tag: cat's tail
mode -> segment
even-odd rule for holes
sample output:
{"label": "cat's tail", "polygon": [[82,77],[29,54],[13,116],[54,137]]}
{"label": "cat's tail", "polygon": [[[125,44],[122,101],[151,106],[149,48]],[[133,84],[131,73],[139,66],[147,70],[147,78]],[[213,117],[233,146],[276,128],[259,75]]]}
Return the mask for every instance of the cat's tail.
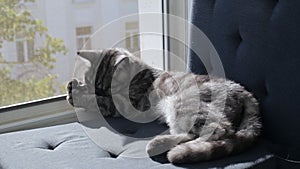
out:
{"label": "cat's tail", "polygon": [[244,101],[244,111],[243,118],[240,123],[239,127],[233,136],[222,140],[210,141],[204,141],[199,138],[176,146],[168,152],[168,160],[173,163],[181,163],[194,162],[205,161],[215,159],[226,156],[230,154],[238,153],[248,148],[252,145],[259,135],[261,130],[261,125],[259,117],[259,108],[258,103],[251,93],[245,91],[242,96]]}
{"label": "cat's tail", "polygon": [[[248,148],[257,138],[260,135],[262,126],[260,116],[260,112],[258,103],[254,96],[249,92],[245,90],[241,96],[244,101],[244,112],[242,117],[243,117],[237,130],[234,136],[234,139],[237,145],[237,146],[241,145],[240,147]],[[238,146],[233,149],[233,153],[237,153],[243,150],[242,148],[240,151]]]}

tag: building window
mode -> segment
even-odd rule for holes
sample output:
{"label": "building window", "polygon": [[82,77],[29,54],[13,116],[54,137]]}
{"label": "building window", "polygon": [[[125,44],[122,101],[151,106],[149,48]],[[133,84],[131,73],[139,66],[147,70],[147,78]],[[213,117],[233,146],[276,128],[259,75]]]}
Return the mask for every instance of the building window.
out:
{"label": "building window", "polygon": [[23,35],[17,35],[16,46],[17,58],[17,62],[21,62],[21,63],[29,61],[34,55],[34,40],[30,39],[25,39]]}
{"label": "building window", "polygon": [[91,42],[90,37],[92,33],[92,28],[91,26],[87,26],[85,27],[77,27],[76,30],[77,47],[77,50],[86,49],[92,49],[92,45]]}
{"label": "building window", "polygon": [[125,44],[127,49],[132,52],[136,52],[140,50],[139,34],[139,30],[138,23],[137,21],[133,22],[126,22],[125,25],[126,36],[126,40]]}
{"label": "building window", "polygon": [[94,0],[72,0],[73,3],[89,3],[94,2]]}
{"label": "building window", "polygon": [[20,0],[19,1],[20,4],[28,5],[32,5],[36,3],[35,1],[31,2],[33,1]]}

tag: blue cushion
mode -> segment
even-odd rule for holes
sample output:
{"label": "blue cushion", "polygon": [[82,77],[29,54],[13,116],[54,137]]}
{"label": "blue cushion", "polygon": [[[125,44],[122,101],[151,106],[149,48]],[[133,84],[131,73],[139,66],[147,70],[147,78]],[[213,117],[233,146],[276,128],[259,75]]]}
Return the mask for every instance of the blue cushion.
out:
{"label": "blue cushion", "polygon": [[[299,55],[300,39],[300,1],[292,0],[198,0],[194,1],[192,22],[206,34],[216,49],[222,62],[225,71],[226,77],[242,84],[257,97],[260,103],[264,128],[264,137],[268,139],[272,144],[270,149],[283,158],[288,158],[292,160],[300,160],[300,124],[299,122],[300,116],[299,112],[300,108],[300,80],[299,76],[300,70],[300,59]],[[192,51],[190,57],[190,70],[196,73],[203,74],[207,73],[202,63],[196,54]],[[198,40],[195,39],[192,31],[192,41],[193,48],[200,47],[198,43],[193,43]]]}
{"label": "blue cushion", "polygon": [[[128,168],[132,169],[151,168],[163,169],[188,168],[211,168],[215,167],[240,168],[267,166],[267,168],[275,168],[274,157],[265,149],[263,141],[259,143],[254,147],[245,153],[214,161],[192,164],[181,165],[175,166],[167,162],[163,156],[161,159],[152,159],[144,155],[145,149],[148,140],[142,137],[156,134],[155,131],[162,131],[166,129],[166,126],[156,123],[152,123],[147,125],[131,127],[125,126],[130,123],[124,119],[118,119],[108,118],[107,120],[116,131],[108,130],[104,127],[99,126],[98,133],[103,139],[100,143],[90,138],[84,130],[85,127],[78,123],[69,124],[25,131],[4,134],[0,135],[0,168],[8,169],[31,168],[29,169],[52,168],[76,168],[80,169],[84,168],[115,169],[121,169]],[[111,135],[117,132],[124,133],[119,135],[117,140],[112,139]],[[137,138],[139,137],[142,139],[134,140],[130,140],[126,139],[125,135]],[[147,132],[148,134],[142,134]]]}

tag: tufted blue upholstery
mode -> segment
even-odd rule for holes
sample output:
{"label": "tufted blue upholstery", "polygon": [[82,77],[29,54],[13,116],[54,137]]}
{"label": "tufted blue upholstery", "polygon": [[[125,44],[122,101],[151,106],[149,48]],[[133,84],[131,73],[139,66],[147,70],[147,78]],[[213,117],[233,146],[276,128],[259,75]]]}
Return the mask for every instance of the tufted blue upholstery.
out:
{"label": "tufted blue upholstery", "polygon": [[[194,3],[192,22],[204,32],[212,42],[220,57],[226,73],[226,77],[242,84],[249,90],[253,92],[259,101],[263,116],[264,132],[264,137],[271,141],[270,149],[283,158],[287,158],[295,160],[300,160],[300,127],[299,123],[300,117],[300,80],[299,76],[300,72],[300,56],[299,52],[300,42],[300,1],[296,0],[195,0]],[[203,65],[194,52],[191,52],[190,61],[190,67],[191,71],[202,74],[207,73]],[[191,43],[195,46],[198,44]]]}
{"label": "tufted blue upholstery", "polygon": [[[148,124],[145,126],[132,126],[128,127],[129,122],[123,119],[106,119],[115,129],[124,134],[120,136],[118,140],[111,140],[109,135],[114,132],[105,133],[99,130],[99,134],[106,140],[109,140],[109,144],[101,143],[97,146],[92,140],[84,131],[82,124],[75,123],[58,126],[4,134],[0,135],[0,169],[56,169],[60,168],[85,169],[174,169],[188,168],[193,169],[219,167],[230,169],[239,169],[253,166],[257,167],[268,166],[267,168],[274,168],[275,165],[274,158],[267,152],[262,143],[247,152],[239,155],[226,158],[216,161],[212,161],[203,163],[175,166],[166,162],[165,157],[157,157],[153,160],[145,156],[141,155],[145,150],[145,146],[148,140],[131,141],[126,139],[123,135],[130,135],[136,138],[146,134],[153,134],[157,131],[166,129],[167,128],[157,123]],[[267,164],[264,162],[268,160],[273,162]]]}

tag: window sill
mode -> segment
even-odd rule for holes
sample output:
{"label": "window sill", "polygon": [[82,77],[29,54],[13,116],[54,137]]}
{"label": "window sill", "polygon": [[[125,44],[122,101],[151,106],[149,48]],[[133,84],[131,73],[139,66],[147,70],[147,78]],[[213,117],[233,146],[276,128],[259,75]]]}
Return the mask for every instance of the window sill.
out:
{"label": "window sill", "polygon": [[15,105],[0,108],[0,134],[10,132],[29,129],[44,127],[56,125],[69,123],[78,121],[76,114],[73,108],[66,103],[65,95],[57,96],[58,97],[49,98],[32,102]]}

